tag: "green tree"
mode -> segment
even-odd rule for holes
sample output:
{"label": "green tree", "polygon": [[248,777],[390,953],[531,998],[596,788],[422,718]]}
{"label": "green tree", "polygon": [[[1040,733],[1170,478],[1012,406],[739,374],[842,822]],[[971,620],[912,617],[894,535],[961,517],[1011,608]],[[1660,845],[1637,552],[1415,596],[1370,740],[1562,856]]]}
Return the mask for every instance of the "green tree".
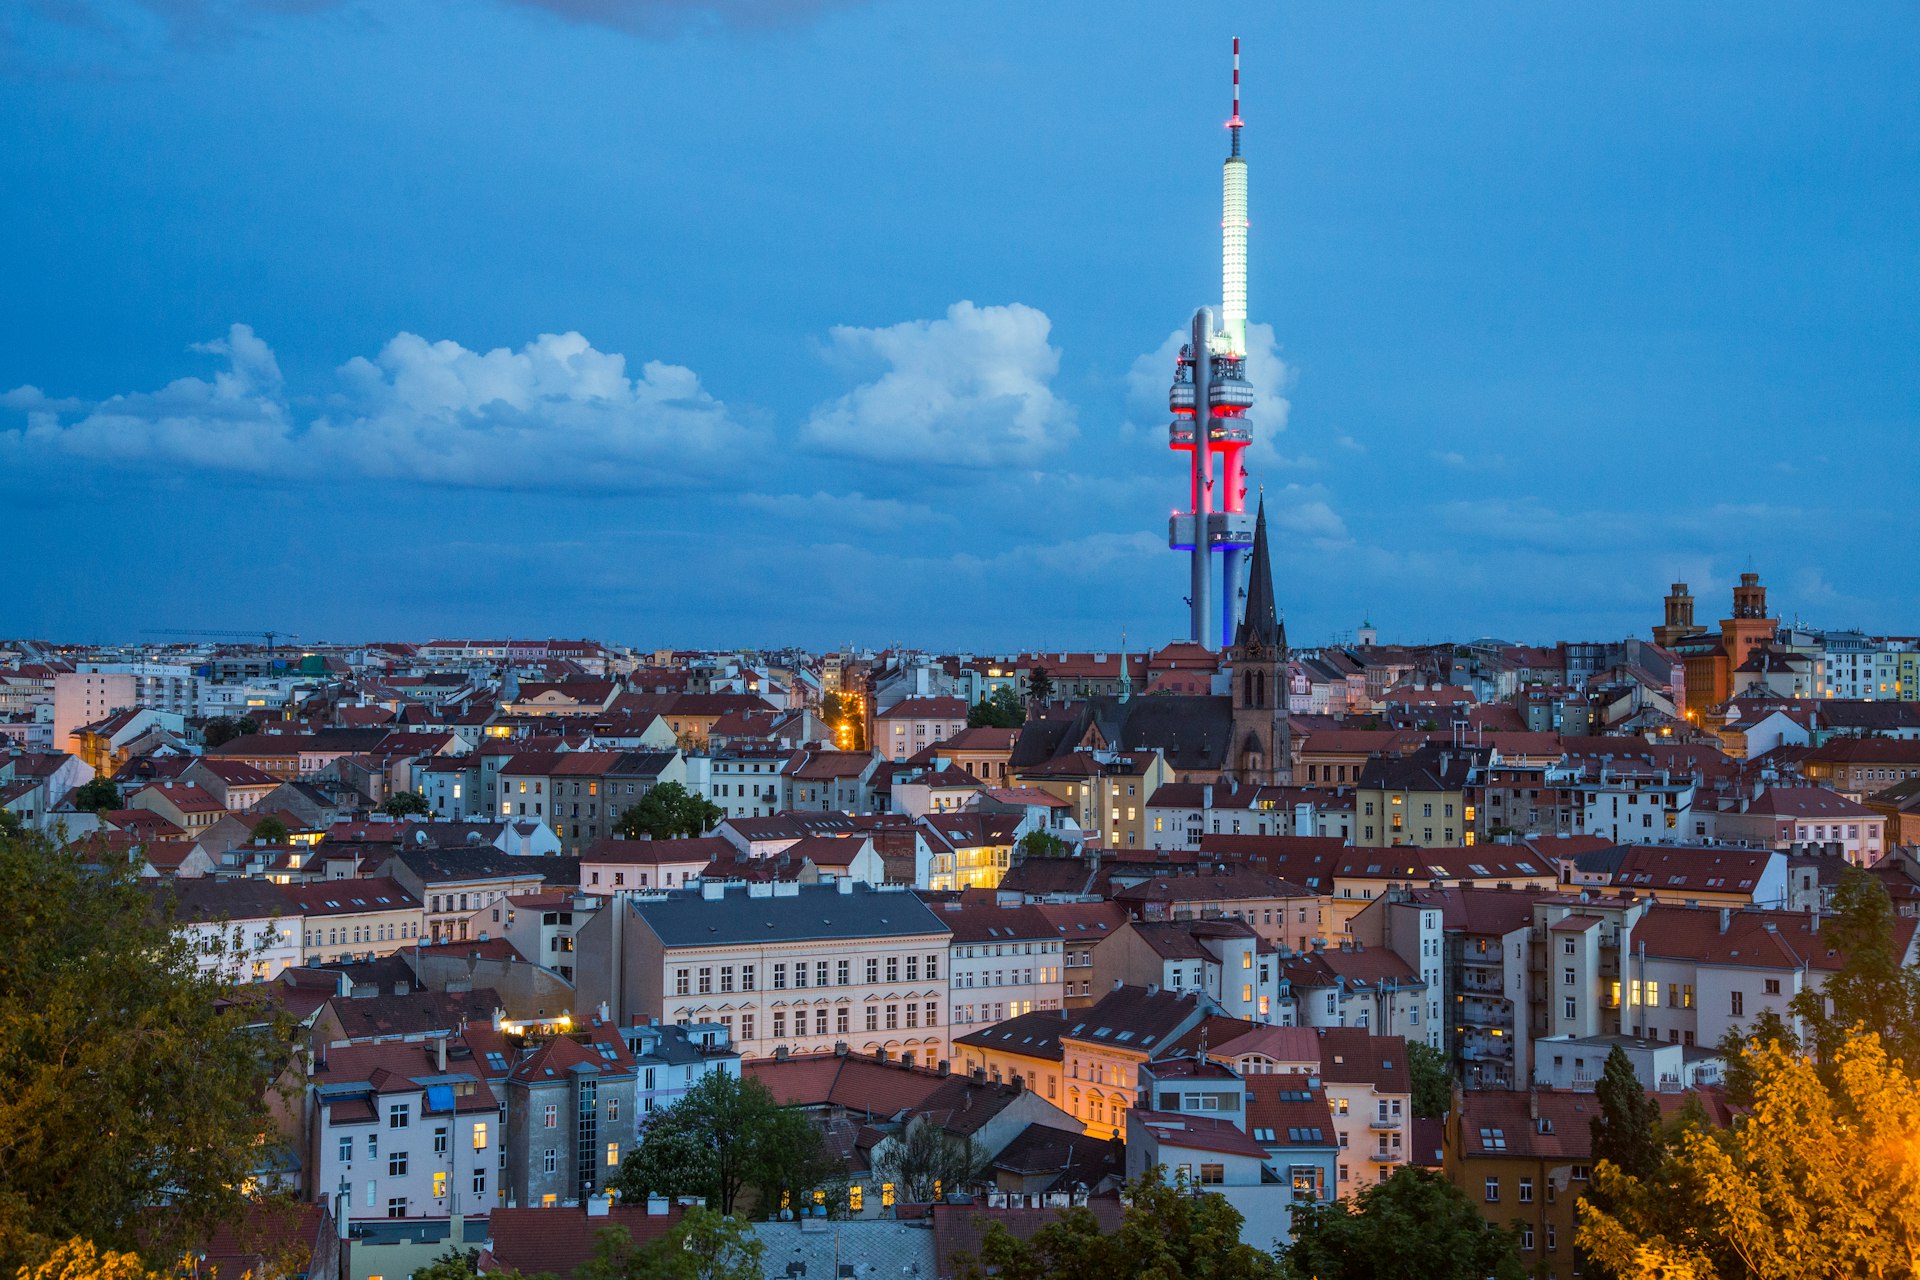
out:
{"label": "green tree", "polygon": [[1821,988],[1805,988],[1790,1001],[1791,1011],[1801,1019],[1807,1031],[1806,1047],[1822,1065],[1834,1062],[1840,1047],[1860,1026],[1880,1037],[1890,1055],[1904,1063],[1910,1072],[1920,1076],[1920,972],[1903,965],[1893,940],[1894,910],[1885,886],[1878,878],[1859,868],[1848,868],[1836,889],[1833,900],[1834,914],[1815,939],[1840,957],[1840,968],[1828,974]]}
{"label": "green tree", "polygon": [[838,1164],[825,1159],[819,1133],[803,1113],[781,1107],[763,1084],[716,1070],[705,1075],[673,1106],[653,1114],[613,1184],[626,1201],[643,1201],[650,1196],[699,1196],[725,1214],[733,1214],[748,1187],[773,1188],[791,1193],[795,1203],[804,1204]]}
{"label": "green tree", "polygon": [[284,844],[290,837],[290,831],[281,820],[275,817],[269,816],[256,823],[251,833],[251,839],[256,842],[262,842],[268,844]]}
{"label": "green tree", "polygon": [[702,835],[725,817],[725,811],[702,796],[688,791],[680,782],[665,782],[654,787],[634,805],[625,810],[614,824],[614,832],[628,839],[667,839]]}
{"label": "green tree", "polygon": [[987,1155],[970,1136],[952,1133],[927,1116],[915,1116],[898,1132],[874,1148],[872,1163],[875,1180],[894,1183],[900,1196],[914,1203],[927,1203],[953,1192],[970,1191],[987,1170]]}
{"label": "green tree", "polygon": [[1920,1129],[1920,1091],[1875,1035],[1865,1032],[1836,1042],[1823,1070],[1777,1043],[1754,1042],[1745,1049],[1755,1078],[1753,1110],[1731,1130],[1688,1130],[1670,1171],[1645,1184],[1606,1164],[1595,1165],[1594,1179],[1616,1178],[1625,1193],[1617,1210],[1584,1210],[1577,1238],[1581,1249],[1618,1275],[1639,1280],[1673,1277],[1755,1280],[1799,1280],[1803,1277],[1912,1277],[1920,1267],[1920,1161],[1914,1152]]}
{"label": "green tree", "polygon": [[1443,1117],[1451,1104],[1453,1077],[1448,1058],[1444,1052],[1421,1042],[1409,1040],[1408,1045],[1408,1064],[1411,1076],[1413,1113],[1417,1118],[1436,1119]]}
{"label": "green tree", "polygon": [[0,837],[0,981],[0,1275],[75,1237],[112,1251],[140,1247],[155,1259],[239,1212],[250,1176],[271,1151],[270,1087],[290,1047],[291,1027],[266,1007],[264,988],[231,989],[211,972],[244,960],[216,942],[211,955],[196,948],[124,862],[97,868],[38,834]]}
{"label": "green tree", "polygon": [[1518,1280],[1526,1274],[1517,1249],[1517,1231],[1485,1221],[1459,1189],[1432,1171],[1402,1165],[1384,1182],[1371,1184],[1349,1199],[1295,1207],[1292,1242],[1283,1253],[1293,1276],[1323,1280],[1372,1280],[1376,1277],[1418,1277],[1422,1280]]}
{"label": "green tree", "polygon": [[1045,858],[1066,856],[1070,851],[1070,844],[1060,837],[1042,830],[1034,830],[1021,837],[1016,846],[1026,857]]}
{"label": "green tree", "polygon": [[1753,1043],[1780,1045],[1791,1053],[1801,1052],[1799,1038],[1775,1011],[1769,1008],[1761,1011],[1755,1018],[1750,1029],[1743,1033],[1738,1026],[1730,1027],[1718,1043],[1717,1050],[1725,1064],[1722,1085],[1727,1101],[1734,1106],[1746,1107],[1753,1101],[1754,1073],[1746,1049]]}
{"label": "green tree", "polygon": [[1624,1050],[1617,1044],[1611,1048],[1595,1089],[1598,1112],[1589,1122],[1593,1160],[1608,1160],[1631,1177],[1646,1178],[1658,1169],[1665,1153],[1660,1124],[1659,1102],[1647,1093]]}
{"label": "green tree", "polygon": [[1010,686],[999,686],[971,707],[968,714],[968,728],[1017,728],[1026,721],[1025,709],[1017,693]]}
{"label": "green tree", "polygon": [[396,791],[380,807],[380,812],[394,818],[403,818],[413,816],[430,816],[431,810],[425,798],[413,791]]}
{"label": "green tree", "polygon": [[1054,689],[1052,678],[1044,666],[1036,665],[1029,670],[1027,684],[1027,701],[1029,707],[1043,706],[1051,700]]}
{"label": "green tree", "polygon": [[17,835],[24,829],[23,821],[17,813],[9,809],[0,808],[0,836]]}
{"label": "green tree", "polygon": [[[698,1206],[689,1208],[667,1233],[645,1244],[637,1246],[623,1227],[605,1228],[596,1235],[595,1257],[576,1270],[574,1280],[761,1280],[765,1246],[744,1220]],[[435,1280],[458,1280],[457,1276],[435,1277]],[[423,1273],[416,1272],[412,1280],[423,1280]]]}
{"label": "green tree", "polygon": [[1257,1280],[1281,1280],[1283,1273],[1272,1254],[1239,1239],[1244,1217],[1222,1195],[1197,1194],[1183,1181],[1169,1185],[1157,1166],[1126,1187],[1123,1220],[1116,1232],[1104,1234],[1097,1218],[1085,1207],[1069,1208],[1027,1240],[1020,1240],[997,1221],[990,1226],[977,1256],[955,1259],[958,1280],[983,1280],[990,1275],[1006,1280]]}
{"label": "green tree", "polygon": [[256,733],[260,730],[257,722],[249,717],[214,717],[206,722],[202,730],[203,742],[208,749],[215,748],[240,737]]}
{"label": "green tree", "polygon": [[99,812],[119,809],[121,805],[121,795],[117,786],[110,777],[102,775],[93,778],[73,791],[73,802],[76,809],[87,812]]}
{"label": "green tree", "polygon": [[470,1248],[463,1251],[451,1247],[425,1267],[416,1269],[411,1273],[410,1280],[470,1280],[478,1274],[478,1249]]}

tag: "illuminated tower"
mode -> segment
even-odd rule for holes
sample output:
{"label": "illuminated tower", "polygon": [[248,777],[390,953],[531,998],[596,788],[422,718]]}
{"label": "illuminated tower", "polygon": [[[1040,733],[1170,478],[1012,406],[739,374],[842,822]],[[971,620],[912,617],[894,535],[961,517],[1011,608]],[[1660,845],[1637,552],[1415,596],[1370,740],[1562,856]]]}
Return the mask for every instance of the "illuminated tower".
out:
{"label": "illuminated tower", "polygon": [[[1188,344],[1181,350],[1170,395],[1170,448],[1189,455],[1189,506],[1170,518],[1169,546],[1190,553],[1191,640],[1212,650],[1237,632],[1245,601],[1245,554],[1253,541],[1254,521],[1244,509],[1247,485],[1242,454],[1250,438],[1244,415],[1254,398],[1246,377],[1247,165],[1240,153],[1239,40],[1233,40],[1233,111],[1228,123],[1232,144],[1223,168],[1222,299],[1217,329],[1213,309],[1203,307],[1193,315]],[[1219,558],[1217,602],[1214,594],[1215,558]]]}

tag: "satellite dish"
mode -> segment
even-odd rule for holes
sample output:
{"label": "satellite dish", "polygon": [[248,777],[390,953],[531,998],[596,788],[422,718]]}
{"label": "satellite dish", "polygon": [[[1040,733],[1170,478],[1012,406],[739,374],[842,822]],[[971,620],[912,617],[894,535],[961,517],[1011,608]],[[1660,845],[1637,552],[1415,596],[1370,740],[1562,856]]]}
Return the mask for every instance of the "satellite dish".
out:
{"label": "satellite dish", "polygon": [[414,835],[415,843],[420,846],[425,846],[428,841],[427,833],[423,830],[415,830]]}

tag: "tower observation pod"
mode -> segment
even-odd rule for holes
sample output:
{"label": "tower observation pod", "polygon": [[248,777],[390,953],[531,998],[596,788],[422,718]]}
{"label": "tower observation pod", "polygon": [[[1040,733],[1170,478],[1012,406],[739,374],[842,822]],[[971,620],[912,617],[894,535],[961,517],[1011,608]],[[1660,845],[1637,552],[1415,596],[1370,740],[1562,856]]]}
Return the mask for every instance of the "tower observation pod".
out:
{"label": "tower observation pod", "polygon": [[[1228,126],[1231,140],[1222,178],[1222,298],[1217,327],[1212,309],[1203,307],[1193,317],[1188,342],[1180,353],[1170,394],[1170,449],[1189,455],[1188,507],[1175,511],[1170,521],[1169,545],[1190,555],[1191,640],[1213,650],[1235,634],[1244,610],[1246,554],[1254,539],[1254,518],[1244,509],[1248,486],[1242,454],[1251,438],[1245,416],[1255,397],[1246,376],[1248,196],[1247,165],[1241,153],[1239,39],[1233,40],[1233,99]],[[1216,557],[1219,589],[1214,591]]]}

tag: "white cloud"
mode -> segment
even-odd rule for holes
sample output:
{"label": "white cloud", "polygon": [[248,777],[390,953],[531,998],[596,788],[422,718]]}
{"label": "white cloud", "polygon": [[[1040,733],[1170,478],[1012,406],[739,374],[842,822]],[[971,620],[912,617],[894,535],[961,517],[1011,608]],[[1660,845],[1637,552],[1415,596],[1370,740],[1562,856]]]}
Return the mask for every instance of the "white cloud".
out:
{"label": "white cloud", "polygon": [[802,429],[802,438],[826,451],[885,462],[989,466],[1028,465],[1054,453],[1077,435],[1072,407],[1053,393],[1050,384],[1059,367],[1059,352],[1047,343],[1051,324],[1044,312],[1019,304],[981,307],[965,300],[951,306],[943,319],[911,321],[882,328],[835,327],[830,334],[828,358],[852,364],[879,362],[885,367],[878,377],[815,409]]}
{"label": "white cloud", "polygon": [[25,459],[71,456],[113,462],[304,479],[353,476],[462,487],[634,491],[713,471],[752,438],[687,368],[650,361],[629,378],[624,356],[598,351],[580,334],[543,335],[515,350],[499,348],[484,353],[402,332],[371,359],[356,356],[338,371],[339,391],[324,398],[326,413],[302,423],[271,348],[246,325],[234,325],[226,338],[194,348],[225,361],[211,379],[181,378],[157,392],[117,396],[90,407],[47,401],[29,387],[8,394],[5,404],[26,409],[26,429],[0,432],[0,456]]}
{"label": "white cloud", "polygon": [[1328,500],[1329,496],[1324,486],[1289,484],[1282,488],[1264,493],[1270,531],[1276,535],[1276,555],[1285,558],[1285,544],[1288,538],[1308,540],[1321,550],[1349,545],[1352,541],[1348,528]]}
{"label": "white cloud", "polygon": [[951,517],[936,512],[924,504],[902,502],[898,500],[869,498],[858,491],[840,495],[819,490],[810,496],[798,494],[746,494],[739,499],[743,506],[769,514],[781,521],[804,530],[823,532],[837,529],[880,530],[902,531],[907,528],[935,523],[951,524]]}

